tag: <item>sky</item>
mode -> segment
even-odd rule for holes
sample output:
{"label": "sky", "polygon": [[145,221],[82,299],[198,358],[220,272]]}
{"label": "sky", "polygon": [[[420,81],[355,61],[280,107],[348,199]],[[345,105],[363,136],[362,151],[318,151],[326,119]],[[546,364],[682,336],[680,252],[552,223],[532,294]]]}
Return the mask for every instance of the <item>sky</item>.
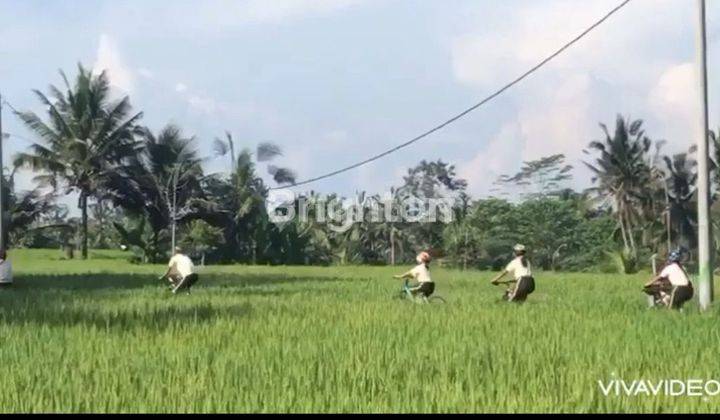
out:
{"label": "sky", "polygon": [[[359,161],[410,139],[472,105],[536,64],[619,4],[621,0],[285,0],[95,0],[0,0],[0,92],[17,109],[43,112],[32,90],[61,85],[60,68],[73,78],[78,63],[109,74],[115,97],[129,95],[134,109],[144,112],[143,123],[156,131],[172,121],[188,135],[194,135],[199,153],[210,158],[205,168],[211,173],[229,170],[229,159],[213,158],[212,140],[230,130],[238,146],[251,148],[268,140],[281,146],[285,154],[273,164],[291,167],[304,180]],[[648,136],[668,141],[663,150],[667,155],[685,150],[698,138],[698,97],[695,58],[696,2],[689,0],[635,0],[566,52],[520,84],[448,128],[377,162],[297,190],[353,194],[358,191],[383,193],[402,183],[402,175],[419,161],[440,159],[455,165],[473,198],[487,197],[497,176],[516,172],[524,161],[562,152],[574,167],[571,187],[586,188],[591,182],[582,151],[590,141],[602,138],[601,121],[612,127],[617,114],[644,121]],[[720,57],[720,0],[707,0],[711,128],[720,127]],[[15,117],[5,111],[2,129],[17,136],[5,142],[5,165],[34,138]],[[18,176],[19,189],[32,189],[31,174],[23,171]],[[74,206],[74,196],[63,199]]]}

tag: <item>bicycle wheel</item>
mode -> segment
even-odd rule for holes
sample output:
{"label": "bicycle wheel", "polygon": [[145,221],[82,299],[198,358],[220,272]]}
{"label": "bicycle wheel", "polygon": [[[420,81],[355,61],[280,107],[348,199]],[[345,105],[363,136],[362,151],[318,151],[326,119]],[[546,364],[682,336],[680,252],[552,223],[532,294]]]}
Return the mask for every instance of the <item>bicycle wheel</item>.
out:
{"label": "bicycle wheel", "polygon": [[443,297],[439,296],[432,296],[427,299],[428,303],[434,304],[443,303],[443,304],[447,302],[446,301]]}
{"label": "bicycle wheel", "polygon": [[395,300],[404,300],[408,298],[407,294],[405,291],[401,291],[394,294],[392,298]]}

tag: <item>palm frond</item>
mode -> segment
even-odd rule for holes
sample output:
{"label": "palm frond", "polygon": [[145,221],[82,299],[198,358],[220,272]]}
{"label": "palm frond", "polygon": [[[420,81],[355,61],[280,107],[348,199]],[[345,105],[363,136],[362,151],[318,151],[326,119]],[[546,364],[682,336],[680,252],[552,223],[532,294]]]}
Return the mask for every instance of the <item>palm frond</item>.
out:
{"label": "palm frond", "polygon": [[257,160],[260,162],[264,162],[269,161],[282,154],[281,148],[279,146],[269,142],[265,142],[257,145]]}
{"label": "palm frond", "polygon": [[216,156],[224,156],[228,154],[230,150],[229,145],[220,139],[219,138],[215,138],[213,142],[213,150]]}
{"label": "palm frond", "polygon": [[287,168],[283,168],[270,165],[268,168],[268,172],[272,175],[275,182],[279,184],[293,184],[296,182],[297,176],[295,172]]}

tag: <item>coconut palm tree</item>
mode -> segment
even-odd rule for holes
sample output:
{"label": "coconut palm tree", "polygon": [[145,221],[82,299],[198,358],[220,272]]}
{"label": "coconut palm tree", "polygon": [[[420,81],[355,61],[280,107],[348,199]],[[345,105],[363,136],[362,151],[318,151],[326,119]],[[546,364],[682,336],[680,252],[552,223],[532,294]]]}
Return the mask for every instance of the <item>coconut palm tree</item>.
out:
{"label": "coconut palm tree", "polygon": [[[232,134],[227,130],[225,133],[225,140],[216,137],[213,143],[213,148],[216,156],[220,157],[229,155],[231,164],[230,169],[231,174],[236,172],[238,161],[235,156],[235,145]],[[282,156],[282,149],[276,144],[269,142],[264,142],[257,145],[255,158],[258,163],[263,162],[269,162],[277,157]],[[292,184],[296,181],[296,176],[295,172],[288,168],[280,167],[273,165],[268,165],[268,173],[272,176],[274,181],[280,185],[287,184]],[[246,150],[243,152],[250,156],[250,152]]]}
{"label": "coconut palm tree", "polygon": [[626,254],[636,255],[637,250],[634,234],[635,227],[639,222],[642,199],[645,187],[650,184],[652,178],[648,155],[652,142],[645,134],[641,120],[630,120],[618,115],[614,133],[611,135],[606,125],[600,124],[605,136],[604,141],[592,141],[584,152],[588,154],[595,152],[599,154],[592,163],[584,162],[594,175],[591,181],[596,185],[588,190],[596,198],[609,203],[612,207],[617,220]]}
{"label": "coconut palm tree", "polygon": [[[697,162],[688,156],[688,153],[680,153],[671,157],[665,156],[664,159],[667,169],[668,194],[670,205],[670,215],[671,225],[676,234],[681,240],[685,241],[685,245],[694,244],[696,237],[695,228],[697,221],[696,207],[693,201],[696,194],[697,168],[696,170]],[[694,149],[691,149],[689,153],[693,153]]]}
{"label": "coconut palm tree", "polygon": [[[175,125],[169,123],[156,134],[146,127],[139,130],[143,149],[110,178],[105,198],[110,199],[118,206],[124,208],[134,215],[146,218],[151,232],[150,238],[144,242],[155,251],[149,252],[148,259],[154,260],[160,257],[160,245],[175,222],[187,217],[189,210],[188,205],[192,197],[202,197],[201,181],[203,174],[201,165],[202,161],[194,148],[195,138],[184,136],[181,129]],[[117,228],[122,236],[126,236],[123,229]]]}
{"label": "coconut palm tree", "polygon": [[40,141],[30,146],[30,152],[17,154],[14,162],[16,167],[26,167],[38,172],[35,180],[44,186],[51,186],[56,190],[63,187],[65,194],[79,193],[78,207],[81,211],[82,258],[87,258],[88,236],[88,200],[104,191],[106,182],[127,159],[137,154],[139,145],[134,136],[135,125],[143,113],[132,114],[130,102],[127,96],[117,101],[111,101],[109,97],[109,81],[105,72],[96,75],[79,64],[74,86],[70,84],[64,73],[60,71],[64,84],[64,91],[50,85],[50,97],[37,90],[33,91],[47,110],[47,118],[43,119],[32,111],[18,112],[18,116]]}
{"label": "coconut palm tree", "polygon": [[[710,155],[711,157],[711,162],[710,162],[713,175],[714,187],[714,195],[720,191],[720,128],[718,128],[717,131],[709,130],[709,138],[711,145],[712,143],[713,150]],[[713,195],[713,202],[715,197]]]}
{"label": "coconut palm tree", "polygon": [[476,259],[481,252],[479,239],[481,235],[475,227],[470,223],[466,221],[458,221],[447,226],[444,231],[444,244],[445,250],[450,256],[454,263],[462,267],[463,271],[467,269],[469,263]]}
{"label": "coconut palm tree", "polygon": [[225,131],[225,136],[226,136],[225,140],[216,137],[213,143],[213,146],[216,156],[224,156],[229,155],[230,161],[230,173],[235,172],[235,167],[236,161],[235,154],[234,141],[232,135],[229,131]]}
{"label": "coconut palm tree", "polygon": [[[267,162],[282,154],[281,149],[272,143],[263,143],[257,146],[255,154],[246,148],[239,153],[233,166],[234,170],[228,177],[217,175],[206,177],[202,183],[206,196],[191,200],[192,212],[191,218],[200,218],[214,226],[223,228],[224,236],[228,251],[227,258],[257,262],[266,247],[268,222],[264,204],[268,189],[263,179],[257,174],[256,167],[258,162]],[[281,185],[294,182],[295,174],[287,168],[270,167],[269,171],[275,182]]]}

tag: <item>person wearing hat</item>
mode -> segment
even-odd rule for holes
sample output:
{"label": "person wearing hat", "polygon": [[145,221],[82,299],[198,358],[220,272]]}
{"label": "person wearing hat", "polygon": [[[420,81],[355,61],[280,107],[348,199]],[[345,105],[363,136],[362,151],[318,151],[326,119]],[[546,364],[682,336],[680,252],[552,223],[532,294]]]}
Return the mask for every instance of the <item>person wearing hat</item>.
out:
{"label": "person wearing hat", "polygon": [[663,306],[674,309],[681,309],[684,303],[691,299],[694,293],[692,284],[687,273],[682,265],[682,250],[680,249],[671,252],[668,256],[667,264],[663,269],[660,274],[644,285],[643,291],[647,294],[653,296],[656,305]]}
{"label": "person wearing hat", "polygon": [[503,299],[508,301],[521,302],[526,300],[527,296],[535,290],[535,282],[532,275],[530,263],[527,258],[525,246],[520,244],[516,244],[513,249],[515,257],[506,267],[503,271],[496,276],[491,282],[494,286],[500,284],[500,279],[510,273],[514,278],[509,282],[510,286],[503,295]]}
{"label": "person wearing hat", "polygon": [[175,253],[169,262],[167,272],[158,279],[162,280],[168,278],[172,292],[176,294],[178,290],[185,289],[189,295],[191,287],[198,281],[199,277],[194,271],[194,265],[192,261],[187,255],[183,254],[181,248],[177,247],[175,249]]}
{"label": "person wearing hat", "polygon": [[392,276],[397,279],[413,279],[418,283],[410,289],[411,293],[415,296],[422,294],[427,298],[433,294],[435,289],[435,284],[430,276],[429,265],[432,258],[428,252],[422,252],[417,255],[416,260],[418,265],[411,270],[401,275]]}

